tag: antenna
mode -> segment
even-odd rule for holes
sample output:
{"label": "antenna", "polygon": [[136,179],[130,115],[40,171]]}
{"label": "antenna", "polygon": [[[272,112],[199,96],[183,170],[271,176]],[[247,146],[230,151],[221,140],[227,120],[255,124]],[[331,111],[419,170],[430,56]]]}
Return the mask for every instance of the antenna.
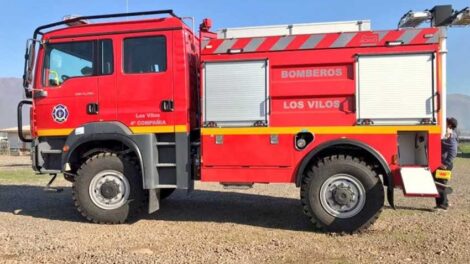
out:
{"label": "antenna", "polygon": [[[126,14],[129,13],[129,0],[125,0],[126,10]],[[125,20],[128,21],[129,19],[129,17],[126,17]]]}

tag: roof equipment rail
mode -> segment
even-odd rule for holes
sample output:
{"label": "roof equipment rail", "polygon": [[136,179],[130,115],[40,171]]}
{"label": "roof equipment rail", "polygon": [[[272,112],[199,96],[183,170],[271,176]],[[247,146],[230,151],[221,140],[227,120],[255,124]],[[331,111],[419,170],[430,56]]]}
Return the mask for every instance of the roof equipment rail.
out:
{"label": "roof equipment rail", "polygon": [[113,18],[124,17],[141,16],[156,15],[163,14],[167,14],[173,17],[178,18],[172,10],[157,10],[153,11],[136,12],[128,13],[120,13],[100,15],[83,16],[75,17],[74,18],[57,22],[40,26],[35,30],[33,35],[33,39],[37,39],[37,35],[42,34],[41,30],[48,28],[69,24],[71,23],[83,21],[95,19],[102,19]]}

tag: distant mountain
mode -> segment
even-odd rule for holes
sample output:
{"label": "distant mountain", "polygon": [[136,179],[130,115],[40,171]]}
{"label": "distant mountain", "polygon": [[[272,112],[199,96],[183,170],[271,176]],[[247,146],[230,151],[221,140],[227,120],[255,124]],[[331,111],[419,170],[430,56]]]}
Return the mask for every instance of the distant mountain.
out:
{"label": "distant mountain", "polygon": [[[22,80],[19,78],[0,78],[0,128],[5,128],[17,126],[17,106],[19,101],[23,99],[24,93],[22,86]],[[24,117],[27,118],[28,114],[25,107]],[[25,119],[25,123],[29,123],[29,121]]]}
{"label": "distant mountain", "polygon": [[[23,99],[24,93],[22,86],[22,80],[18,78],[0,78],[0,128],[13,127],[17,125],[16,108],[19,101]],[[449,94],[447,102],[447,115],[454,117],[459,121],[459,128],[461,132],[470,135],[470,96],[459,94]],[[26,110],[24,115],[26,120],[27,115]],[[25,120],[25,124],[29,121]]]}

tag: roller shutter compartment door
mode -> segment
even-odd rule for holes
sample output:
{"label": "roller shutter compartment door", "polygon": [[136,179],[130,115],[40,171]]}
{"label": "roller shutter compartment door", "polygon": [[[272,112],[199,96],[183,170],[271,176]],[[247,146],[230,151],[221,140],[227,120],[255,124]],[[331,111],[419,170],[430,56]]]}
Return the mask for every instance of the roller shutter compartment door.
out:
{"label": "roller shutter compartment door", "polygon": [[253,126],[254,123],[259,121],[267,123],[267,66],[267,60],[259,60],[255,61],[241,61],[219,62],[206,62],[204,66],[204,122],[216,122],[218,126],[226,127],[235,126]]}
{"label": "roller shutter compartment door", "polygon": [[375,125],[407,125],[420,124],[423,119],[434,119],[434,104],[433,95],[435,90],[434,85],[434,57],[432,53],[426,53],[424,54],[404,54],[382,55],[367,55],[358,57],[357,68],[357,102],[358,110],[357,114],[358,122],[365,119],[372,120]]}

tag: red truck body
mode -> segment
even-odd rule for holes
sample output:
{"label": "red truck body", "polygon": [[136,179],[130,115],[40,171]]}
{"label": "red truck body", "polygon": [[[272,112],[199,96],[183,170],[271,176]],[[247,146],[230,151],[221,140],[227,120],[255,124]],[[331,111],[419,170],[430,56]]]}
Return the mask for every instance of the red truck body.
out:
{"label": "red truck body", "polygon": [[[405,30],[377,31],[349,33],[338,33],[289,36],[264,37],[256,50],[233,54],[215,51],[227,40],[217,39],[207,41],[201,56],[202,63],[220,61],[268,59],[270,68],[269,74],[269,90],[270,100],[269,127],[235,128],[202,128],[202,180],[229,182],[295,182],[297,170],[307,154],[322,144],[339,139],[349,139],[364,143],[381,153],[395,176],[394,180],[397,184],[401,181],[399,173],[400,166],[393,161],[398,154],[397,137],[399,131],[426,131],[429,135],[429,165],[433,171],[440,165],[440,124],[413,126],[389,125],[385,126],[366,126],[358,125],[355,109],[356,83],[357,73],[355,67],[358,55],[418,53],[427,52],[435,54],[439,53],[439,43],[424,37],[428,34],[438,34],[438,29],[434,28],[418,29],[416,33],[404,46],[388,47],[387,43],[399,40],[409,32]],[[295,149],[292,137],[301,131],[309,131],[315,135],[315,141],[302,151]],[[255,38],[239,38],[228,49],[244,49]],[[214,135],[226,135],[223,146],[216,145],[213,139]],[[279,145],[270,144],[269,138],[271,134],[279,134]],[[317,43],[307,48],[303,47],[312,36],[318,36]],[[291,38],[289,43],[281,49],[273,49],[277,43],[281,43],[286,38]],[[306,70],[312,70],[312,76],[304,76]],[[440,92],[439,77],[436,93]],[[441,66],[438,58],[437,67]],[[267,153],[277,153],[272,156]],[[295,75],[300,71],[301,76]]]}
{"label": "red truck body", "polygon": [[[211,21],[205,20],[198,35],[171,11],[160,11],[151,14],[171,14],[165,18],[73,25],[42,33],[43,29],[82,20],[76,19],[37,28],[32,45],[28,47],[25,80],[26,92],[32,97],[31,124],[33,139],[33,168],[39,172],[51,174],[62,173],[74,183],[74,188],[90,188],[89,198],[102,210],[121,210],[114,201],[130,196],[125,190],[132,181],[124,170],[95,181],[87,165],[101,159],[107,164],[115,154],[137,164],[141,188],[149,191],[149,211],[156,211],[165,192],[178,188],[192,190],[194,180],[219,182],[227,186],[249,186],[255,183],[294,183],[302,188],[301,195],[305,208],[315,208],[315,185],[322,186],[322,180],[316,183],[317,169],[332,163],[332,167],[355,166],[368,173],[377,183],[386,185],[389,201],[393,205],[393,188],[404,188],[402,168],[418,168],[430,175],[440,166],[441,136],[443,121],[442,103],[443,85],[443,53],[444,29],[435,27],[376,31],[332,32],[223,38],[209,31]],[[353,232],[368,226],[375,219],[383,200],[383,188],[370,194],[367,185],[355,184],[362,176],[341,172],[335,181],[326,180],[331,191],[324,192],[329,217],[345,218],[359,216],[359,220],[333,227],[313,209],[308,214],[317,225],[328,230]],[[127,216],[118,219],[94,217],[91,209],[82,204],[79,208],[96,222],[123,222]],[[404,191],[409,195],[436,196],[434,192]],[[79,186],[88,176],[95,187]],[[376,196],[378,201],[370,205],[366,198]],[[363,207],[374,213],[366,216],[360,211]],[[144,15],[148,12],[113,16]],[[35,53],[35,42],[41,43]],[[403,74],[403,88],[399,82]]]}

